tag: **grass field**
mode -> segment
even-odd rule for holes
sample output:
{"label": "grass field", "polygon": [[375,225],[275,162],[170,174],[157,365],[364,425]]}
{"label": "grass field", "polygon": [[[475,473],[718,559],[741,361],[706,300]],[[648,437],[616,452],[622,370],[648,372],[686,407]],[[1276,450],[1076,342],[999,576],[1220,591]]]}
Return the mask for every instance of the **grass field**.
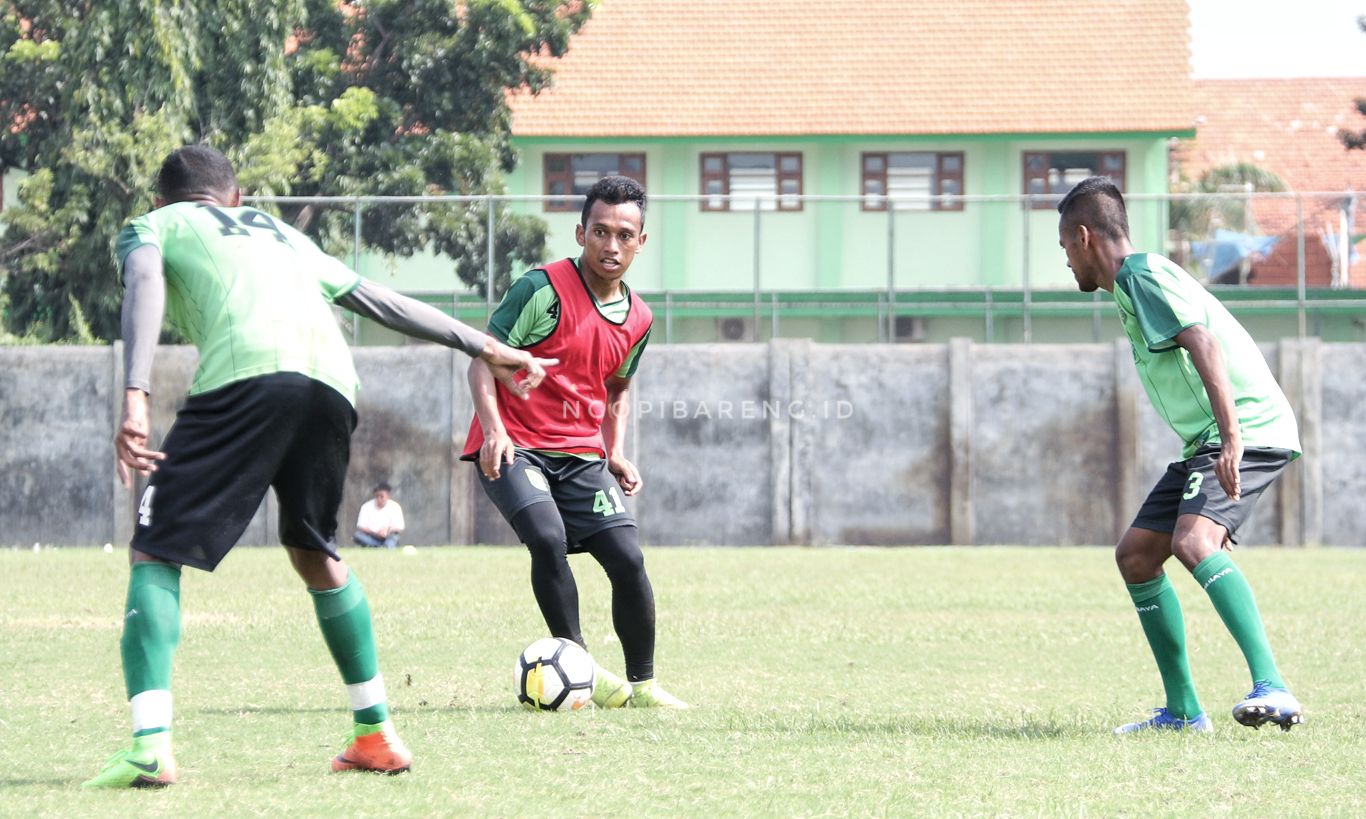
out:
{"label": "grass field", "polygon": [[[316,628],[309,600],[278,550],[240,549],[213,576],[187,570],[181,587],[185,629],[176,664],[176,743],[182,783],[163,792],[81,792],[78,787],[125,740],[128,724],[117,647],[127,570],[124,556],[92,550],[0,551],[0,621],[4,634],[0,681],[0,814],[20,816],[208,815],[789,816],[829,815],[1346,816],[1366,813],[1366,641],[1366,551],[1240,551],[1238,560],[1253,581],[1283,670],[1308,709],[1308,723],[1289,733],[1241,728],[1227,710],[1249,687],[1242,659],[1203,594],[1184,571],[1175,580],[1185,606],[1196,681],[1218,728],[1213,736],[1113,737],[1109,729],[1161,702],[1159,680],[1107,549],[653,549],[647,553],[660,613],[657,664],[661,681],[697,706],[689,712],[620,711],[541,715],[520,709],[510,690],[516,652],[544,631],[530,593],[525,553],[515,549],[449,548],[402,553],[351,550],[348,555],[370,593],[397,726],[417,757],[412,773],[398,778],[325,772],[348,728],[345,695]],[[621,671],[601,570],[587,557],[576,558],[586,635],[600,662]]]}

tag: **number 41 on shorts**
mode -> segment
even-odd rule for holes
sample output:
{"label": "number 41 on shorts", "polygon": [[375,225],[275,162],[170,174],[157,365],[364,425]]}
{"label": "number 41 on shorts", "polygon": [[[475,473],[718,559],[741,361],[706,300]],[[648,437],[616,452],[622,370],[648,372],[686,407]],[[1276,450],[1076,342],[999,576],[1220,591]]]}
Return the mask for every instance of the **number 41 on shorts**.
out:
{"label": "number 41 on shorts", "polygon": [[616,487],[612,487],[607,490],[600,490],[596,492],[594,499],[593,512],[601,514],[605,517],[626,512],[624,503]]}

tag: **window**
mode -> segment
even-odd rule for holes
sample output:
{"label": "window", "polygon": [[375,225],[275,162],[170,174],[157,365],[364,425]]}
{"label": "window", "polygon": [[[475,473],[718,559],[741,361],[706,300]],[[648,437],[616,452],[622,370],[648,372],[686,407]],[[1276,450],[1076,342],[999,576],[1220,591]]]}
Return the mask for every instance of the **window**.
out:
{"label": "window", "polygon": [[707,197],[700,202],[703,211],[749,210],[769,210],[800,211],[802,207],[802,155],[798,153],[768,153],[747,152],[743,153],[701,153],[701,191]]}
{"label": "window", "polygon": [[963,210],[963,202],[933,200],[928,197],[963,195],[963,153],[907,152],[873,153],[864,152],[862,156],[862,210],[886,211],[889,201],[894,210]]}
{"label": "window", "polygon": [[1125,189],[1125,153],[1121,151],[1071,151],[1067,152],[1027,152],[1023,154],[1023,169],[1024,193],[1040,197],[1029,204],[1032,209],[1054,209],[1063,195],[1083,179],[1093,175],[1109,176],[1123,193]]}
{"label": "window", "polygon": [[583,198],[592,185],[604,176],[623,175],[645,184],[645,155],[641,153],[594,153],[578,154],[548,153],[544,156],[544,194],[548,197],[543,205],[546,211],[577,211],[582,208]]}

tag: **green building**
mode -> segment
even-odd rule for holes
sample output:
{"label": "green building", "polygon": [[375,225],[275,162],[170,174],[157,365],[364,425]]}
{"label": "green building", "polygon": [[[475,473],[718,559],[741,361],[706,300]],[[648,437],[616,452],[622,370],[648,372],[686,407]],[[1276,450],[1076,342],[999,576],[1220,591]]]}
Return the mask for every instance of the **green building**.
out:
{"label": "green building", "polygon": [[[982,323],[982,309],[930,310],[902,307],[901,303],[1019,303],[1025,290],[1056,290],[1069,303],[1078,298],[1057,243],[1055,202],[1075,181],[1093,173],[1110,174],[1131,197],[1132,227],[1137,246],[1163,248],[1167,229],[1166,205],[1142,197],[1167,193],[1170,140],[1194,134],[1185,3],[1181,0],[1140,0],[1124,3],[905,2],[869,0],[794,5],[763,2],[612,0],[601,5],[557,66],[553,89],[514,99],[513,134],[522,159],[507,188],[523,207],[551,225],[552,255],[571,254],[582,191],[607,172],[639,177],[653,197],[646,227],[650,240],[629,275],[636,288],[674,306],[673,340],[804,335],[830,341],[970,333]],[[997,332],[1005,339],[1022,331],[1003,308]],[[1089,327],[1094,317],[1086,310],[1072,313]]]}

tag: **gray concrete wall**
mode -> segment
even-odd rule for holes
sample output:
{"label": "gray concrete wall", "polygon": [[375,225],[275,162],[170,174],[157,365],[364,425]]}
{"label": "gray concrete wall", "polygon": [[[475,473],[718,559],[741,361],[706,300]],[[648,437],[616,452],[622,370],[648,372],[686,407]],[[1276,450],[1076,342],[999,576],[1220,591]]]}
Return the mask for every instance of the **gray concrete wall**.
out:
{"label": "gray concrete wall", "polygon": [[[649,349],[633,388],[636,410],[628,449],[645,476],[646,490],[631,502],[645,542],[659,544],[1112,544],[1181,446],[1151,408],[1137,381],[1127,343],[1078,345],[831,345],[789,340],[760,345],[662,345]],[[0,543],[96,544],[129,540],[136,496],[116,486],[111,443],[119,396],[121,350],[114,348],[0,348]],[[339,541],[348,542],[357,512],[376,481],[390,481],[408,519],[407,541],[417,544],[516,542],[480,489],[472,465],[458,461],[472,412],[465,381],[468,358],[442,348],[412,345],[354,350],[362,386],[345,497],[339,513]],[[1300,420],[1306,452],[1263,497],[1241,537],[1243,544],[1366,544],[1366,507],[1356,501],[1366,489],[1366,412],[1366,344],[1323,344],[1311,339],[1263,347]],[[192,348],[162,348],[154,372],[153,441],[159,441],[181,405],[196,363]],[[277,543],[278,511],[269,495],[241,540],[252,545]]]}
{"label": "gray concrete wall", "polygon": [[108,348],[54,347],[0,348],[0,543],[105,543],[113,537],[113,435],[115,391],[112,357]]}

